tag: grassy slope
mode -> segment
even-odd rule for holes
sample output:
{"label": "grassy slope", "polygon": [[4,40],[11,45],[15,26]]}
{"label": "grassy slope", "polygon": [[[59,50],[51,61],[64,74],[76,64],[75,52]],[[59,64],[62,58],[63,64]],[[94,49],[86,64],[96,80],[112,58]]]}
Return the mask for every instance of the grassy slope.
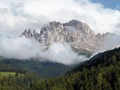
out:
{"label": "grassy slope", "polygon": [[15,76],[17,74],[14,72],[0,72],[0,77],[6,76],[5,77],[11,76]]}

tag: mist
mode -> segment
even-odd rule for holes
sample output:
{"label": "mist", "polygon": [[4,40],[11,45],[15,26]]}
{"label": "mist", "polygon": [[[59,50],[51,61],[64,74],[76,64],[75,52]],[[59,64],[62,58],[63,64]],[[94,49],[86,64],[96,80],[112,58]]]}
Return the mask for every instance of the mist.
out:
{"label": "mist", "polygon": [[[74,52],[69,43],[65,42],[63,43],[57,42],[53,42],[49,47],[45,47],[45,46],[41,44],[33,38],[27,38],[23,36],[21,37],[12,37],[1,35],[0,36],[0,56],[2,56],[6,58],[22,60],[31,60],[31,59],[43,62],[46,61],[59,63],[63,64],[68,65],[76,64],[82,62],[86,60],[87,60],[91,59],[89,58],[84,55],[78,55],[78,53]],[[117,47],[119,47],[120,43],[120,36],[118,35],[110,34],[109,36],[109,33],[103,42],[103,46],[97,51],[93,53],[92,57],[96,54],[100,52],[103,52],[107,50],[113,49]]]}
{"label": "mist", "polygon": [[28,60],[32,58],[33,58],[33,60],[43,61],[47,61],[52,62],[61,63],[67,65],[75,64],[79,62],[81,62],[88,59],[86,56],[82,55],[78,55],[77,53],[73,52],[72,48],[71,47],[68,43],[61,43],[57,42],[52,44],[47,48],[49,49],[47,49],[43,46],[37,41],[34,39],[28,39],[25,37],[9,38],[11,37],[0,37],[0,56],[2,56],[6,58],[15,59],[24,60]]}
{"label": "mist", "polygon": [[103,50],[105,50],[103,51],[113,49],[119,47],[120,43],[120,35],[112,34],[108,34],[102,44],[104,46],[100,49]]}

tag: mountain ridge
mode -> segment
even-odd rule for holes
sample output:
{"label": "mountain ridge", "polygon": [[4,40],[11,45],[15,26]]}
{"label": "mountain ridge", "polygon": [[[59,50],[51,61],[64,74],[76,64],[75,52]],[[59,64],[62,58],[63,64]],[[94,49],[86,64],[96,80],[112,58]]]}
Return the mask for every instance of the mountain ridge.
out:
{"label": "mountain ridge", "polygon": [[44,46],[50,47],[49,46],[54,42],[58,42],[62,43],[67,42],[73,47],[80,50],[86,50],[91,52],[95,52],[101,49],[102,48],[106,47],[107,46],[103,45],[107,37],[109,37],[111,35],[110,39],[111,38],[114,36],[115,36],[117,35],[113,33],[109,33],[99,34],[101,33],[95,34],[94,32],[87,24],[77,20],[74,19],[70,20],[70,21],[66,23],[62,23],[54,21],[47,24],[42,27],[39,33],[37,33],[35,29],[33,31],[29,29],[30,30],[25,30],[22,34],[21,36],[25,36],[27,38],[33,38],[37,40],[41,44]]}

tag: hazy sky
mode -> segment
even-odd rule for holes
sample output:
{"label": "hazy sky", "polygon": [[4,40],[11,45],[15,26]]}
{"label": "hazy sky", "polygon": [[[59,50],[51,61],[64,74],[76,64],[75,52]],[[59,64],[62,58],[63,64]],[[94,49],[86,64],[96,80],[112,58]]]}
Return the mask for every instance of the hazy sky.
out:
{"label": "hazy sky", "polygon": [[43,24],[47,23],[51,21],[59,21],[63,23],[66,22],[70,21],[72,19],[76,19],[86,23],[97,33],[98,32],[102,33],[109,32],[119,32],[120,30],[120,11],[119,7],[120,0],[0,0],[0,33],[15,33],[22,32],[24,29],[28,28],[32,28],[31,29],[35,28],[39,30]]}
{"label": "hazy sky", "polygon": [[101,3],[104,7],[109,8],[120,10],[120,0],[91,0],[92,2],[97,3]]}

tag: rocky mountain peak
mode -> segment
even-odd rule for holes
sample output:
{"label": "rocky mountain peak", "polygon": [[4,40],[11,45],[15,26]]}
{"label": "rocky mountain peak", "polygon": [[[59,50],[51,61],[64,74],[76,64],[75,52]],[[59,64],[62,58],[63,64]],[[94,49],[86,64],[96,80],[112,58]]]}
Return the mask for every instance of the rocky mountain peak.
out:
{"label": "rocky mountain peak", "polygon": [[54,21],[49,23],[50,26],[54,26],[59,27],[57,26],[63,25],[59,22]]}
{"label": "rocky mountain peak", "polygon": [[[100,33],[96,35],[90,27],[86,24],[80,21],[76,20],[72,20],[67,23],[62,23],[54,21],[49,23],[45,25],[41,28],[40,33],[38,33],[34,30],[26,30],[22,33],[22,37],[23,35],[27,38],[31,38],[31,37],[35,39],[43,45],[45,46],[49,46],[50,45],[54,42],[60,42],[62,43],[67,42],[73,47],[80,50],[86,50],[93,51],[97,50],[101,46],[101,42],[103,42],[105,38],[105,37],[109,35],[109,33],[104,34],[100,34]],[[111,33],[110,35],[112,35]]]}
{"label": "rocky mountain peak", "polygon": [[77,20],[72,19],[74,20],[72,20],[67,23],[62,24],[65,26],[69,26],[73,27],[77,30],[81,30],[83,33],[90,34],[94,34],[94,33],[87,24]]}
{"label": "rocky mountain peak", "polygon": [[64,26],[73,26],[74,27],[81,24],[83,22],[73,19],[71,20],[67,23],[64,23]]}
{"label": "rocky mountain peak", "polygon": [[30,29],[28,30],[24,29],[26,30],[21,34],[28,38],[32,37],[33,35]]}

